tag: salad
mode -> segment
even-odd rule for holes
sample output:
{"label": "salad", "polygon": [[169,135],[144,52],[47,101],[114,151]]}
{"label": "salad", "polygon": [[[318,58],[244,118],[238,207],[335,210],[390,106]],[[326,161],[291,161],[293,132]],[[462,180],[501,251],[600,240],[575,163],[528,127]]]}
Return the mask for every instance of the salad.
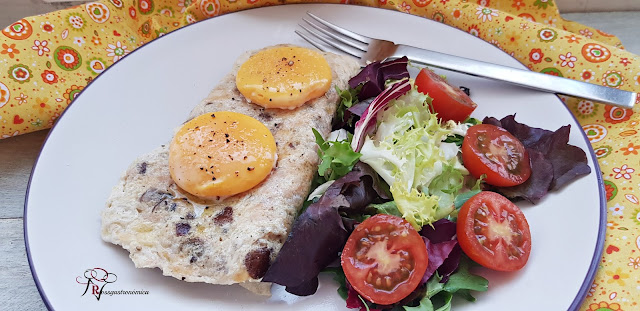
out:
{"label": "salad", "polygon": [[499,119],[488,117],[481,120],[470,117],[476,106],[469,96],[469,89],[450,86],[444,78],[424,67],[413,80],[409,75],[407,58],[372,64],[351,79],[347,90],[338,90],[342,98],[334,124],[334,131],[326,140],[314,130],[321,160],[310,194],[281,250],[262,280],[283,285],[289,293],[304,296],[313,294],[317,291],[319,273],[333,273],[347,307],[363,310],[450,310],[454,295],[474,302],[472,291],[488,291],[488,280],[470,271],[472,266],[507,272],[519,270],[526,265],[531,251],[531,236],[526,218],[514,201],[526,200],[535,204],[547,194],[580,176],[591,173],[584,150],[568,144],[569,125],[553,131],[530,127],[516,121],[514,115]]}

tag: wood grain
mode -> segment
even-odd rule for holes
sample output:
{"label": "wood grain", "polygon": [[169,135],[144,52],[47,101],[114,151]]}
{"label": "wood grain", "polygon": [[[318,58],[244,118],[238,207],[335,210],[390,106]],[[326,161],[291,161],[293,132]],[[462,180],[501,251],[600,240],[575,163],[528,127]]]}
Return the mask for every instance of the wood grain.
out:
{"label": "wood grain", "polygon": [[22,231],[22,219],[0,219],[0,253],[0,310],[46,310],[33,280],[27,261]]}
{"label": "wood grain", "polygon": [[44,130],[7,139],[0,140],[0,199],[1,197],[0,219],[22,217],[26,189],[31,170],[39,152],[42,144],[49,130]]}
{"label": "wood grain", "polygon": [[3,28],[20,19],[26,17],[54,11],[80,4],[80,2],[66,2],[46,3],[41,0],[0,0],[0,28]]}
{"label": "wood grain", "polygon": [[564,13],[575,12],[602,12],[623,11],[640,10],[640,1],[636,0],[605,0],[607,1],[599,0],[556,0],[556,3],[560,12]]}

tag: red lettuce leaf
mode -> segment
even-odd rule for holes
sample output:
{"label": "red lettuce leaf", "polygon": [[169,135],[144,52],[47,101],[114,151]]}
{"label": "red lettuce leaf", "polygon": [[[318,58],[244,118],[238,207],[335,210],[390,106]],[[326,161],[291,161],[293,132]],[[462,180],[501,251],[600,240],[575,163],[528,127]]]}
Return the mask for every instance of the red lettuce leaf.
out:
{"label": "red lettuce leaf", "polygon": [[402,80],[404,81],[399,81],[391,85],[387,88],[375,98],[364,112],[361,117],[356,123],[354,129],[354,135],[351,144],[352,149],[356,152],[358,152],[362,146],[368,133],[372,132],[375,128],[377,124],[377,114],[388,106],[389,103],[393,100],[408,92],[412,86],[409,80]]}
{"label": "red lettuce leaf", "polygon": [[428,264],[427,269],[422,279],[422,283],[426,283],[431,276],[436,272],[449,256],[453,250],[458,244],[457,240],[453,240],[436,243],[432,243],[428,238],[422,237],[426,245],[428,254]]}
{"label": "red lettuce leaf", "polygon": [[442,219],[433,223],[432,226],[425,226],[420,232],[427,247],[429,261],[427,269],[421,283],[426,283],[431,276],[437,271],[439,275],[444,278],[440,281],[443,283],[447,281],[449,276],[457,269],[462,252],[458,244],[456,237],[456,223],[446,219]]}
{"label": "red lettuce leaf", "polygon": [[358,102],[345,110],[343,114],[342,120],[336,120],[334,123],[332,128],[333,130],[344,129],[351,133],[354,131],[355,124],[367,110],[373,99],[373,97],[364,101]]}
{"label": "red lettuce leaf", "polygon": [[361,84],[363,85],[358,97],[359,100],[363,100],[372,97],[376,96],[382,92],[385,88],[385,82],[388,80],[399,80],[409,78],[409,73],[407,69],[408,61],[408,57],[403,57],[395,60],[384,62],[376,62],[369,64],[356,75],[349,80],[349,86],[354,89]]}
{"label": "red lettuce leaf", "polygon": [[455,239],[456,231],[456,223],[446,219],[441,219],[431,224],[431,226],[424,226],[420,232],[419,231],[420,235],[428,239],[433,243],[439,243]]}
{"label": "red lettuce leaf", "polygon": [[351,172],[337,180],[330,186],[319,200],[308,207],[299,217],[294,224],[291,232],[273,263],[269,268],[262,280],[286,286],[288,292],[302,296],[311,295],[317,291],[317,276],[323,269],[336,260],[353,228],[353,222],[342,217],[341,214],[362,213],[369,204],[376,202],[381,198],[390,198],[383,183],[375,172],[366,164],[359,162]]}
{"label": "red lettuce leaf", "polygon": [[515,121],[515,115],[509,115],[500,120],[489,116],[482,121],[486,124],[491,124],[502,127],[521,141],[530,154],[532,169],[532,174],[529,181],[514,187],[495,187],[491,189],[499,192],[512,199],[524,199],[535,204],[550,190],[555,190],[583,175],[589,174],[591,170],[588,164],[585,152],[578,147],[568,144],[570,129],[570,125],[564,126],[555,131],[551,131],[533,127]]}
{"label": "red lettuce leaf", "polygon": [[532,171],[528,180],[524,183],[516,186],[499,188],[499,192],[510,198],[517,198],[524,199],[534,204],[538,202],[547,194],[551,186],[554,174],[552,162],[546,159],[543,153],[533,149],[527,148],[529,154]]}
{"label": "red lettuce leaf", "polygon": [[364,101],[358,102],[358,103],[348,108],[345,112],[345,119],[348,118],[353,117],[356,122],[365,112],[368,108],[371,103],[371,100],[366,100]]}
{"label": "red lettuce leaf", "polygon": [[463,254],[462,249],[458,243],[451,251],[448,256],[441,265],[437,269],[439,275],[442,276],[441,283],[446,283],[451,275],[458,269],[461,258]]}

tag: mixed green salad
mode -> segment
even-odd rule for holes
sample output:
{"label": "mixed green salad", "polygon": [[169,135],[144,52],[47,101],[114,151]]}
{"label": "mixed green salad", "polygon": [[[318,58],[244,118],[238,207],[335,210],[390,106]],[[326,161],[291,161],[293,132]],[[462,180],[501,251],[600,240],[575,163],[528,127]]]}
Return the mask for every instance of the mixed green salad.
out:
{"label": "mixed green salad", "polygon": [[471,272],[469,268],[475,265],[506,272],[519,270],[526,265],[531,249],[531,237],[525,215],[512,201],[523,200],[536,203],[547,193],[590,171],[584,150],[568,144],[569,125],[553,131],[530,127],[516,121],[514,115],[499,119],[488,117],[481,120],[470,117],[476,106],[465,90],[449,85],[444,78],[425,68],[413,80],[409,75],[407,58],[370,64],[349,82],[349,89],[339,91],[342,100],[334,123],[334,132],[325,139],[314,129],[321,163],[310,194],[279,254],[262,280],[286,286],[288,292],[303,296],[314,294],[317,290],[319,273],[332,273],[339,286],[338,294],[345,299],[347,307],[364,310],[450,310],[454,295],[474,302],[473,291],[486,291],[489,287],[486,279]]}

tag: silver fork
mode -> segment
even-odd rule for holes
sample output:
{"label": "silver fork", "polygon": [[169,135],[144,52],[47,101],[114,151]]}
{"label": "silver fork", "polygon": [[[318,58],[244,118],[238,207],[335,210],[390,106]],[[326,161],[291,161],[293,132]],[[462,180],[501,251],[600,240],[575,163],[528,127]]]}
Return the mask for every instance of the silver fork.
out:
{"label": "silver fork", "polygon": [[360,65],[364,66],[368,63],[407,56],[412,62],[476,76],[488,78],[547,92],[568,95],[578,97],[625,108],[632,108],[637,99],[637,93],[607,87],[550,75],[495,64],[451,55],[384,40],[373,38],[358,34],[328,22],[311,13],[306,12],[313,21],[303,18],[304,23],[298,25],[307,32],[294,31],[304,39],[322,51],[329,51],[322,42],[359,59]]}

